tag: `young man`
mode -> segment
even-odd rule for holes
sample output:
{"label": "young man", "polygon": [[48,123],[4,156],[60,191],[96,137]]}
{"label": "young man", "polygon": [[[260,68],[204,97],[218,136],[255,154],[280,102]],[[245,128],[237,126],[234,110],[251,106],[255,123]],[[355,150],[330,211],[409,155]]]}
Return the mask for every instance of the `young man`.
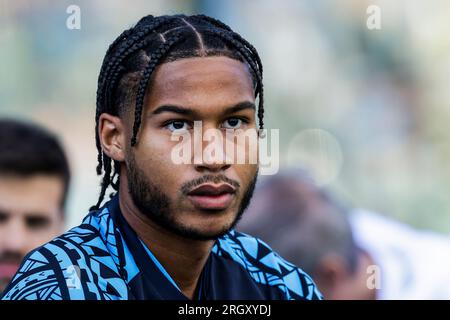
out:
{"label": "young man", "polygon": [[45,130],[34,125],[11,120],[1,119],[0,124],[0,294],[17,271],[21,262],[27,253],[55,237],[62,231],[64,219],[64,208],[69,182],[69,167],[64,152],[56,138]]}
{"label": "young man", "polygon": [[[263,94],[261,61],[254,47],[220,21],[201,15],[193,16],[175,15],[143,18],[134,27],[122,33],[109,47],[100,72],[97,91],[96,140],[99,152],[97,173],[104,172],[99,201],[81,225],[33,252],[26,260],[2,299],[288,299],[315,299],[321,297],[310,277],[290,263],[282,259],[260,240],[235,232],[233,228],[250,201],[258,172],[258,164],[195,160],[189,163],[175,163],[172,150],[178,146],[177,134],[194,132],[195,122],[204,130],[216,129],[223,133],[239,129],[256,130],[255,101],[259,95],[258,115],[260,128],[263,124]],[[109,185],[118,192],[104,206],[100,207]],[[183,145],[195,149],[196,142]],[[242,146],[235,143],[234,147],[242,151]],[[200,149],[206,148],[201,141]]]}

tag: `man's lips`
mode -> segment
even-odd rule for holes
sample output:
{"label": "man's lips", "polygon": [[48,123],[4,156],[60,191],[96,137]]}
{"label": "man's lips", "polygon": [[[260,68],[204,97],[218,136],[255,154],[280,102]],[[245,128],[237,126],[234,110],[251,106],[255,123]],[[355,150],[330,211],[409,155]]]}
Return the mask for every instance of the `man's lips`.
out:
{"label": "man's lips", "polygon": [[227,208],[231,203],[235,194],[236,190],[235,188],[228,184],[212,185],[214,184],[204,184],[188,192],[188,197],[194,206],[199,209],[206,210],[222,210]]}

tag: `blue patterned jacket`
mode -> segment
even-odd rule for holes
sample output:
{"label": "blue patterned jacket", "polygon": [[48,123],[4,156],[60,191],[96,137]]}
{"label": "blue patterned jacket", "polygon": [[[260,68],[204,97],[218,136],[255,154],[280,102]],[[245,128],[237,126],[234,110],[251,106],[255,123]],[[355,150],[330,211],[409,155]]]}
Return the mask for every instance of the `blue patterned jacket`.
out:
{"label": "blue patterned jacket", "polygon": [[[99,210],[91,212],[86,216],[81,225],[72,229],[28,254],[17,273],[3,294],[2,300],[71,300],[159,299],[180,300],[187,299],[164,268],[126,222],[121,213],[117,194]],[[311,278],[297,267],[281,258],[266,244],[260,240],[233,230],[217,240],[201,274],[196,292],[197,298],[210,300],[223,299],[250,299],[254,300],[281,299],[318,299],[322,298]]]}

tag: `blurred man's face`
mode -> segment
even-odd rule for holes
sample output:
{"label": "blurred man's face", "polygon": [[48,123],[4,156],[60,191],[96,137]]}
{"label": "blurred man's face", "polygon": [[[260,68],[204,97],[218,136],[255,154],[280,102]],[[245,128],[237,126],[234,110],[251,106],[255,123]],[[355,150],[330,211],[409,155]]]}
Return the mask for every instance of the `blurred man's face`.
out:
{"label": "blurred man's face", "polygon": [[17,270],[22,260],[27,253],[49,241],[60,233],[63,225],[61,204],[64,191],[63,179],[57,176],[39,175],[28,177],[23,177],[0,175],[0,294]]}

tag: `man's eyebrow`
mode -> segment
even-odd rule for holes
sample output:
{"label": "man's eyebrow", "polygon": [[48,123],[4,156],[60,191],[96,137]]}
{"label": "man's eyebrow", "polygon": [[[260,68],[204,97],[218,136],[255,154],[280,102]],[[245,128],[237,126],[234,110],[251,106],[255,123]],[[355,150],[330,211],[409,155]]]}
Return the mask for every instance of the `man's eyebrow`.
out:
{"label": "man's eyebrow", "polygon": [[[166,112],[175,113],[194,117],[199,114],[195,110],[177,105],[161,105],[155,109],[152,113],[154,115],[160,114]],[[238,112],[242,110],[249,109],[256,110],[256,107],[254,103],[249,101],[244,101],[227,108],[224,112],[225,115],[232,114]]]}
{"label": "man's eyebrow", "polygon": [[164,112],[169,112],[176,113],[184,115],[194,115],[197,113],[193,110],[185,107],[168,104],[166,104],[161,106],[160,106],[153,111],[152,114],[160,114]]}
{"label": "man's eyebrow", "polygon": [[28,218],[39,218],[46,219],[50,220],[50,219],[47,214],[43,213],[44,212],[34,211],[29,211],[31,212],[27,212],[23,215],[26,216]]}
{"label": "man's eyebrow", "polygon": [[174,113],[185,115],[195,115],[196,113],[195,111],[189,108],[187,108],[175,105],[164,105],[157,107],[152,113],[153,115],[160,114],[165,112],[169,112]]}
{"label": "man's eyebrow", "polygon": [[256,107],[254,103],[249,101],[243,101],[245,102],[241,102],[225,110],[225,112],[224,112],[226,115],[231,114],[238,112],[242,110],[249,109],[256,110]]}

